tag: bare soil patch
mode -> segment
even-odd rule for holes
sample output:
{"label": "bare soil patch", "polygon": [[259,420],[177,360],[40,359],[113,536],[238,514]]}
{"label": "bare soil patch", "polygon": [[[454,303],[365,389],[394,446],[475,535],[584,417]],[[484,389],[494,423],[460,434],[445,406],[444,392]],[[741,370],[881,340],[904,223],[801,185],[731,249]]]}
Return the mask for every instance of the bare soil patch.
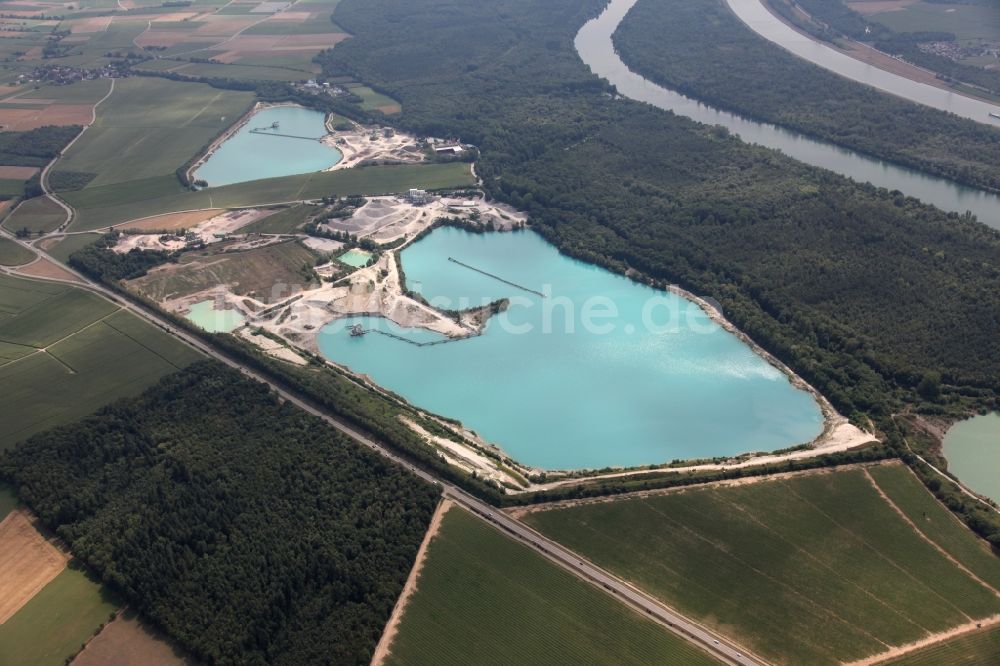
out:
{"label": "bare soil patch", "polygon": [[73,666],[180,666],[197,663],[181,653],[180,649],[171,644],[166,636],[142,620],[133,611],[125,611],[101,631],[72,662]]}
{"label": "bare soil patch", "polygon": [[122,223],[118,228],[131,230],[154,231],[171,231],[181,229],[187,229],[225,212],[223,209],[209,209],[203,210],[164,214],[132,222]]}
{"label": "bare soil patch", "polygon": [[91,112],[92,106],[80,104],[45,104],[32,108],[0,109],[0,125],[3,129],[19,131],[34,129],[46,125],[61,125],[86,124],[90,122],[92,116]]}
{"label": "bare soil patch", "polygon": [[0,524],[0,625],[9,619],[40,590],[65,568],[68,556],[43,536],[35,526],[35,518],[26,509],[14,509]]}
{"label": "bare soil patch", "polygon": [[0,166],[0,179],[22,179],[27,180],[40,170],[36,167],[24,166]]}
{"label": "bare soil patch", "polygon": [[114,16],[101,16],[99,17],[92,17],[80,19],[75,19],[69,22],[74,33],[93,33],[106,31]]}
{"label": "bare soil patch", "polygon": [[17,269],[17,273],[38,277],[53,279],[69,280],[77,282],[80,281],[78,277],[56,264],[43,257],[28,265]]}

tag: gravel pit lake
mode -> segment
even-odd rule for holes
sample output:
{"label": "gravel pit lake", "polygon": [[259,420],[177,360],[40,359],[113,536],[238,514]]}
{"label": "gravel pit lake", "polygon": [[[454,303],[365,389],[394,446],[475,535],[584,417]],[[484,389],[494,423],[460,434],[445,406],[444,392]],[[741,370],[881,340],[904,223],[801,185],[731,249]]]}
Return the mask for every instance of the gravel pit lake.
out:
{"label": "gravel pit lake", "polygon": [[[442,227],[401,252],[408,286],[442,309],[461,309],[508,297],[513,300],[508,310],[490,320],[483,335],[440,344],[441,335],[423,330],[405,329],[378,317],[344,318],[326,325],[318,335],[318,347],[327,358],[366,375],[424,409],[459,420],[524,464],[546,469],[597,469],[609,466],[630,466],[775,450],[809,442],[821,433],[824,417],[811,394],[792,385],[787,376],[710,318],[697,304],[673,293],[652,289],[593,265],[565,257],[534,231],[477,234]],[[407,340],[374,332],[352,338],[348,329],[359,322],[366,330],[390,332]]]}

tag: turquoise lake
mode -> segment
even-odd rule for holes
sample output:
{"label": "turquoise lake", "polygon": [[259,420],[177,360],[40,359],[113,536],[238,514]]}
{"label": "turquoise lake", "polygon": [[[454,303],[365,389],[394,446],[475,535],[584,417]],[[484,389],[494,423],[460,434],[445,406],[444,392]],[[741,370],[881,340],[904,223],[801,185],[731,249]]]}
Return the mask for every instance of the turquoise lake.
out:
{"label": "turquoise lake", "polygon": [[213,300],[206,300],[192,305],[186,318],[210,333],[230,332],[242,325],[245,321],[244,317],[237,311],[233,309],[215,310]]}
{"label": "turquoise lake", "polygon": [[[326,134],[324,113],[318,111],[297,107],[277,107],[264,109],[256,113],[232,136],[224,142],[194,174],[194,179],[203,179],[212,187],[266,178],[321,171],[338,163],[343,156],[336,148],[322,144],[317,140]],[[271,129],[276,121],[279,127]]]}
{"label": "turquoise lake", "polygon": [[[352,338],[345,329],[355,323],[399,334],[416,342],[440,340],[443,336],[419,329],[402,329],[389,321],[370,317],[342,319],[325,326],[317,337],[320,350],[329,358],[365,375],[423,408],[459,420],[522,463],[546,469],[576,469],[639,465],[779,449],[812,441],[822,430],[822,413],[811,395],[792,386],[783,374],[714,322],[692,301],[638,284],[598,267],[565,257],[535,232],[475,234],[443,227],[403,251],[402,262],[410,287],[441,308],[465,308],[509,296],[513,301],[509,310],[490,320],[484,335],[439,345],[419,346],[374,333]],[[543,298],[450,261],[449,257],[548,296]]]}
{"label": "turquoise lake", "polygon": [[985,414],[957,423],[947,431],[943,444],[943,454],[948,462],[948,470],[956,476],[969,488],[996,501],[1000,501],[1000,413]]}

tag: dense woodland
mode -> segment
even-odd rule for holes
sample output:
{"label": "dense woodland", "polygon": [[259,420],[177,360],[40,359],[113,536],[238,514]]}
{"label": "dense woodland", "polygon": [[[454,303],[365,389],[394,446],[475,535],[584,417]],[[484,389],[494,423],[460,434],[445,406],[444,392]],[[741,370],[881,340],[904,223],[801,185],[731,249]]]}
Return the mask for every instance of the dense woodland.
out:
{"label": "dense woodland", "polygon": [[37,129],[21,132],[6,132],[0,133],[0,164],[19,166],[30,166],[43,167],[63,149],[82,129],[78,126],[44,126]]}
{"label": "dense woodland", "polygon": [[204,361],[167,378],[138,398],[119,402],[78,423],[33,437],[0,459],[0,473],[15,484],[22,499],[85,561],[132,604],[205,662],[227,664],[367,664],[408,573],[437,500],[437,490],[298,409],[280,401],[266,388],[217,363]]}
{"label": "dense woodland", "polygon": [[[947,57],[922,51],[917,47],[921,42],[944,41],[956,41],[956,35],[946,32],[897,33],[875,20],[868,20],[861,14],[851,9],[841,0],[767,0],[774,9],[785,18],[820,39],[833,42],[841,36],[846,36],[861,42],[871,43],[879,50],[899,56],[910,62],[938,73],[942,78],[971,84],[982,88],[994,94],[1000,95],[1000,71],[988,69],[958,62]],[[990,5],[996,0],[927,0],[936,4],[957,4]],[[793,9],[798,6],[811,16],[812,21],[802,20]]]}
{"label": "dense woodland", "polygon": [[846,414],[884,416],[906,402],[930,401],[932,409],[994,404],[1000,384],[1000,343],[995,334],[1000,316],[1000,236],[985,226],[790,160],[772,151],[743,144],[721,132],[628,100],[617,99],[582,65],[571,46],[575,31],[604,5],[598,0],[503,0],[489,4],[443,0],[361,2],[344,0],[334,16],[354,37],[321,56],[326,73],[356,75],[403,101],[400,124],[422,135],[457,136],[480,147],[478,170],[490,194],[528,210],[538,228],[565,252],[618,270],[637,269],[655,283],[673,282],[720,301],[729,318],[815,384]]}
{"label": "dense woodland", "polygon": [[640,0],[623,22],[615,36],[615,44],[626,64],[646,77],[723,108],[783,126],[875,156],[973,186],[1000,189],[1000,129],[924,107],[845,79],[795,56],[757,35],[732,14],[723,0]]}

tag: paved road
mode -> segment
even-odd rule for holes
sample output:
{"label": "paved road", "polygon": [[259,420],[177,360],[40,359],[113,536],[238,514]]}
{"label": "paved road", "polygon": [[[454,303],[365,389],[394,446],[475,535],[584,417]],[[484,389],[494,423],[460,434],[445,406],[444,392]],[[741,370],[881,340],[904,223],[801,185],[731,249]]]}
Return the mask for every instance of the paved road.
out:
{"label": "paved road", "polygon": [[516,519],[402,458],[383,445],[310,403],[288,392],[255,370],[246,366],[160,316],[157,312],[136,303],[91,280],[42,251],[14,237],[1,228],[1,233],[78,276],[84,284],[72,283],[100,294],[182,340],[212,358],[216,359],[269,386],[285,400],[322,419],[336,429],[377,453],[408,469],[417,476],[441,488],[442,494],[533,549],[557,565],[613,596],[684,639],[697,645],[726,664],[739,665],[765,664],[759,658],[747,656],[747,651],[685,617],[577,554],[535,531]]}

